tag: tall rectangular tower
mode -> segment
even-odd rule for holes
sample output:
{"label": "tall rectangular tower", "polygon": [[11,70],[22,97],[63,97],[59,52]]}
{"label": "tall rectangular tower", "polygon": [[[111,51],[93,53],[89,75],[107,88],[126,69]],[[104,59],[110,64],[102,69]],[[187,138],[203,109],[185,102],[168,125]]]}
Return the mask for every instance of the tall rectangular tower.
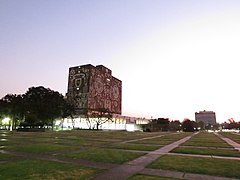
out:
{"label": "tall rectangular tower", "polygon": [[68,86],[67,99],[73,103],[76,109],[78,114],[86,114],[86,113],[90,114],[94,111],[105,110],[111,113],[116,114],[121,114],[122,87],[122,82],[116,78],[112,76],[111,70],[107,68],[102,65],[94,66],[90,64],[86,65],[78,66],[74,67],[70,67],[69,70]]}
{"label": "tall rectangular tower", "polygon": [[216,123],[216,117],[215,112],[211,111],[204,111],[206,110],[203,111],[195,112],[195,118],[196,122],[201,122],[201,120],[204,124],[208,124],[215,125]]}

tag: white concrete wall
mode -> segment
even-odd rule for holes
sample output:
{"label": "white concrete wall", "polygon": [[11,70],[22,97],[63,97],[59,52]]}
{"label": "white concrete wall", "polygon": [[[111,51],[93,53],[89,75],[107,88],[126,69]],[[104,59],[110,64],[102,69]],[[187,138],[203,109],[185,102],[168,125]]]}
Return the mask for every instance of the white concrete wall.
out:
{"label": "white concrete wall", "polygon": [[[149,122],[145,120],[140,120],[138,119],[134,121],[128,121],[128,119],[117,117],[119,118],[113,118],[112,121],[107,122],[99,126],[99,129],[112,130],[118,130],[137,131],[141,130],[141,126],[138,124],[146,124]],[[56,125],[59,129],[63,128],[64,129],[72,129],[73,127],[74,126],[74,128],[85,129],[89,129],[89,127],[86,118],[75,118],[72,120],[71,118],[67,118],[62,122],[57,122]],[[91,129],[96,129],[96,124],[91,123]],[[74,122],[74,125],[73,124]]]}

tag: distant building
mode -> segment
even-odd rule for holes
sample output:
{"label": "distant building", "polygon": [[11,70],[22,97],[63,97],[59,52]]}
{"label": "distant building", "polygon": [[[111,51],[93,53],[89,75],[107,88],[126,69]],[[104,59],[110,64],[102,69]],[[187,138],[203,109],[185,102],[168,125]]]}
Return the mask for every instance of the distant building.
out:
{"label": "distant building", "polygon": [[215,125],[216,123],[216,116],[215,112],[211,111],[207,111],[205,110],[203,111],[195,112],[195,118],[196,122],[202,122],[207,125],[208,124]]}
{"label": "distant building", "polygon": [[109,113],[116,114],[121,114],[122,89],[122,81],[112,76],[112,71],[104,66],[102,65],[94,66],[90,64],[79,66],[69,68],[68,88],[67,95],[67,99],[73,103],[76,109],[78,115],[90,114],[93,112],[99,111],[101,109],[107,110]]}

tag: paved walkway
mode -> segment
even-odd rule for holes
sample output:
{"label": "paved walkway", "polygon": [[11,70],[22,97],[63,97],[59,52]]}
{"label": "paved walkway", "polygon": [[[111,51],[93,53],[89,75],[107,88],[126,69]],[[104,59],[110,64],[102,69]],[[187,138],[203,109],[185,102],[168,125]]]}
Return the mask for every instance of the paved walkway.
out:
{"label": "paved walkway", "polygon": [[160,155],[165,154],[167,153],[181,144],[185,142],[191,138],[193,136],[189,136],[180,140],[160,148],[136,159],[126,163],[122,165],[120,165],[96,176],[92,179],[97,180],[107,179],[116,180],[120,180],[125,179],[130,176],[139,172],[140,172],[145,169],[146,164],[147,165],[158,158]]}
{"label": "paved walkway", "polygon": [[176,155],[176,156],[180,155],[182,156],[197,157],[201,157],[212,158],[221,159],[232,160],[236,160],[240,161],[240,157],[231,157],[227,156],[229,157],[223,156],[209,155],[192,154],[175,153],[168,153],[166,154],[172,155]]}
{"label": "paved walkway", "polygon": [[175,171],[167,171],[169,170],[154,169],[146,168],[141,171],[142,174],[158,176],[164,177],[168,177],[181,179],[196,180],[239,180],[234,178],[218,177],[209,175],[197,174],[191,173],[187,173]]}
{"label": "paved walkway", "polygon": [[240,151],[240,144],[237,143],[229,138],[227,138],[218,133],[214,133],[227,143],[233,147],[237,150]]}

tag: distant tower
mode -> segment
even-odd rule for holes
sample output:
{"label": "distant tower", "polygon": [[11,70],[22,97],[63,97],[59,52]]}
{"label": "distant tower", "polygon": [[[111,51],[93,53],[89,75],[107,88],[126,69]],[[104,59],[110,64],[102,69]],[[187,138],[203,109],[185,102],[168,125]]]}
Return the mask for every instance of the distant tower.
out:
{"label": "distant tower", "polygon": [[111,70],[107,68],[102,65],[94,66],[90,64],[79,66],[69,68],[68,88],[67,95],[67,99],[73,103],[76,109],[78,114],[86,114],[86,113],[90,114],[95,111],[99,111],[99,109],[104,109],[111,113],[116,114],[121,114],[122,87],[122,82],[116,78],[112,76]]}
{"label": "distant tower", "polygon": [[204,124],[208,124],[215,125],[216,123],[216,116],[215,112],[211,111],[207,111],[205,110],[203,111],[195,112],[195,118],[196,122],[201,122],[201,120]]}

